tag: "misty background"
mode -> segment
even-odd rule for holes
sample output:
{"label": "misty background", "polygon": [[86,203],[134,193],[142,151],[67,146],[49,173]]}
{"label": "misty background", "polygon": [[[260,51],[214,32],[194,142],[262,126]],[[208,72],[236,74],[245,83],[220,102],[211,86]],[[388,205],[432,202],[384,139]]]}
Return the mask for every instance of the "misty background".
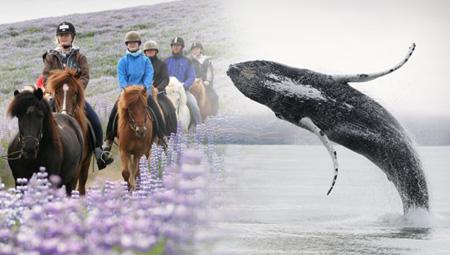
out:
{"label": "misty background", "polygon": [[409,47],[414,41],[417,45],[416,50],[407,64],[396,72],[371,82],[351,84],[356,88],[372,97],[395,114],[418,116],[441,116],[450,117],[449,107],[450,83],[447,74],[450,64],[450,26],[450,1],[386,1],[358,1],[354,0],[334,1],[296,1],[284,0],[248,1],[230,1],[229,7],[233,16],[234,31],[238,34],[239,55],[241,60],[266,59],[330,74],[342,74],[379,71],[388,69],[401,61],[406,54]]}

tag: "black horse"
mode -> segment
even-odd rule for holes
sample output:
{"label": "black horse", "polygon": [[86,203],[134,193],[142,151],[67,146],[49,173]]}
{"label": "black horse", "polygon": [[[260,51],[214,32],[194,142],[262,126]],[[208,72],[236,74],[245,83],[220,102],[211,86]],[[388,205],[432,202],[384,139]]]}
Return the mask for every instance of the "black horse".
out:
{"label": "black horse", "polygon": [[177,121],[176,112],[175,108],[172,103],[165,94],[161,93],[157,96],[159,106],[161,107],[162,115],[163,113],[164,123],[164,130],[163,132],[164,136],[170,137],[171,134],[177,132]]}
{"label": "black horse", "polygon": [[19,132],[9,144],[8,153],[9,157],[8,162],[15,180],[18,178],[25,178],[30,179],[34,173],[38,171],[41,166],[45,167],[49,175],[58,175],[61,179],[61,186],[64,185],[69,196],[76,183],[77,172],[80,168],[80,164],[84,142],[80,127],[76,121],[68,115],[55,113],[53,115],[48,103],[43,97],[43,93],[41,89],[34,90],[32,91],[14,92],[14,99],[10,104],[7,112],[10,117],[18,117]]}

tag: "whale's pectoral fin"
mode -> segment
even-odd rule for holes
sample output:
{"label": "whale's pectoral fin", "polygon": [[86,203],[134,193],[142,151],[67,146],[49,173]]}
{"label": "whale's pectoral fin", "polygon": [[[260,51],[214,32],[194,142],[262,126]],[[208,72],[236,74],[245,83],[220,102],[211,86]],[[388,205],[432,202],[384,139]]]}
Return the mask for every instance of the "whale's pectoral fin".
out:
{"label": "whale's pectoral fin", "polygon": [[301,119],[300,118],[299,125],[302,127],[310,131],[319,137],[319,138],[323,144],[327,149],[332,159],[334,167],[334,175],[332,183],[327,193],[327,195],[329,195],[333,188],[337,180],[338,170],[337,153],[325,133],[316,125],[314,123],[310,118],[306,117],[305,117]]}
{"label": "whale's pectoral fin", "polygon": [[410,47],[408,52],[404,59],[398,64],[392,68],[389,69],[381,72],[375,73],[365,74],[365,73],[349,75],[332,75],[331,77],[337,82],[343,83],[352,82],[364,82],[372,80],[388,74],[393,72],[397,70],[401,67],[408,61],[414,50],[416,46],[414,42]]}

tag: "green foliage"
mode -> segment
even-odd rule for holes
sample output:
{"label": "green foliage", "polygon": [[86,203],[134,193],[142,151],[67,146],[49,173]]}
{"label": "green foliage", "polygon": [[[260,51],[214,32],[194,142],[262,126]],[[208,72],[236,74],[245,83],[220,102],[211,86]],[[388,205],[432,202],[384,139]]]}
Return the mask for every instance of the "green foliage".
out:
{"label": "green foliage", "polygon": [[119,51],[117,54],[107,55],[106,56],[100,55],[98,57],[93,59],[93,62],[90,63],[91,67],[92,65],[92,69],[91,73],[93,78],[98,78],[104,76],[111,76],[115,77],[117,73],[116,67],[119,59],[120,59]]}
{"label": "green foliage", "polygon": [[12,37],[15,37],[19,35],[19,33],[18,32],[14,30],[10,30],[7,34]]}
{"label": "green foliage", "polygon": [[77,36],[79,39],[92,37],[96,34],[95,33],[94,31],[91,31],[87,32],[77,33]]}
{"label": "green foliage", "polygon": [[165,240],[160,240],[156,246],[150,251],[145,253],[141,253],[137,255],[161,255],[165,254]]}
{"label": "green foliage", "polygon": [[24,32],[30,33],[34,33],[43,32],[44,30],[43,28],[39,27],[30,27],[26,29],[25,30]]}
{"label": "green foliage", "polygon": [[[7,165],[7,161],[2,159],[0,159],[0,179],[3,184],[5,184],[6,188],[9,188],[14,187],[15,183],[8,166]],[[1,145],[4,149],[6,155],[8,144],[8,142],[4,140],[1,140],[0,143],[0,147]]]}
{"label": "green foliage", "polygon": [[132,30],[143,30],[152,28],[156,26],[156,24],[154,23],[148,22],[150,23],[147,23],[137,24],[129,27],[130,32]]}

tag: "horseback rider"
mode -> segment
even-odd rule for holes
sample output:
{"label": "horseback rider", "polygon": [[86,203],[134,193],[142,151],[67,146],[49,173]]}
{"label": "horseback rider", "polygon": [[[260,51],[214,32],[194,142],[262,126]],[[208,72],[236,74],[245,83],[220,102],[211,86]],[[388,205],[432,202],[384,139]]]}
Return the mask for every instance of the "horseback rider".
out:
{"label": "horseback rider", "polygon": [[196,78],[201,78],[205,86],[209,86],[212,87],[213,85],[214,76],[214,72],[211,60],[209,56],[204,55],[204,50],[203,46],[201,42],[194,42],[191,46],[191,58],[190,58],[195,69],[196,74]]}
{"label": "horseback rider", "polygon": [[202,43],[196,42],[191,45],[191,60],[195,69],[196,73],[196,78],[201,79],[205,87],[206,97],[209,105],[208,105],[206,113],[207,116],[212,116],[217,115],[219,106],[219,99],[218,95],[213,86],[214,76],[214,71],[210,57],[204,55],[204,49]]}
{"label": "horseback rider", "polygon": [[176,132],[176,122],[177,124],[175,109],[169,98],[166,95],[166,88],[169,82],[169,77],[166,63],[158,58],[159,46],[157,42],[152,40],[149,40],[144,43],[143,49],[144,53],[150,60],[152,64],[154,71],[154,79],[153,86],[158,89],[158,101],[164,114],[165,129],[164,132],[166,136],[170,136],[170,134]]}
{"label": "horseback rider", "polygon": [[[155,101],[153,100],[152,87],[154,70],[149,58],[146,57],[140,49],[141,42],[141,37],[139,33],[135,31],[131,31],[126,33],[124,42],[127,48],[125,55],[120,58],[117,67],[119,86],[122,90],[131,85],[141,85],[145,87],[148,94],[147,102],[155,123],[157,136],[161,138],[163,137],[161,124],[162,122],[162,118]],[[106,138],[102,146],[105,151],[110,151],[116,134],[117,124],[115,120],[117,113],[117,105],[118,101],[116,101],[109,117],[106,134]]]}
{"label": "horseback rider", "polygon": [[187,98],[187,105],[190,110],[195,125],[196,125],[201,123],[201,119],[200,110],[197,103],[195,97],[188,91],[193,84],[195,79],[195,70],[191,62],[188,58],[183,55],[183,51],[185,44],[183,38],[179,37],[172,38],[171,45],[172,55],[168,57],[165,61],[167,63],[169,76],[173,76],[177,78],[183,85],[185,89]]}
{"label": "horseback rider", "polygon": [[165,89],[169,82],[169,77],[166,63],[158,58],[159,48],[158,44],[154,41],[150,40],[146,42],[145,41],[143,48],[144,53],[150,60],[152,64],[154,72],[154,79],[153,86],[157,88],[158,89],[158,93],[164,93]]}
{"label": "horseback rider", "polygon": [[[61,22],[56,29],[56,36],[57,48],[49,50],[43,55],[44,66],[41,77],[43,84],[45,84],[52,70],[70,68],[75,69],[80,78],[79,79],[85,90],[89,82],[89,68],[86,56],[80,52],[80,49],[73,44],[76,36],[76,31],[74,25],[68,22]],[[94,133],[90,132],[91,140],[95,140],[91,146],[94,152],[99,170],[104,169],[109,164],[113,162],[113,159],[109,153],[104,153],[101,147],[101,142],[103,139],[103,135],[100,120],[90,104],[86,100],[85,107],[86,116],[92,127]]]}

